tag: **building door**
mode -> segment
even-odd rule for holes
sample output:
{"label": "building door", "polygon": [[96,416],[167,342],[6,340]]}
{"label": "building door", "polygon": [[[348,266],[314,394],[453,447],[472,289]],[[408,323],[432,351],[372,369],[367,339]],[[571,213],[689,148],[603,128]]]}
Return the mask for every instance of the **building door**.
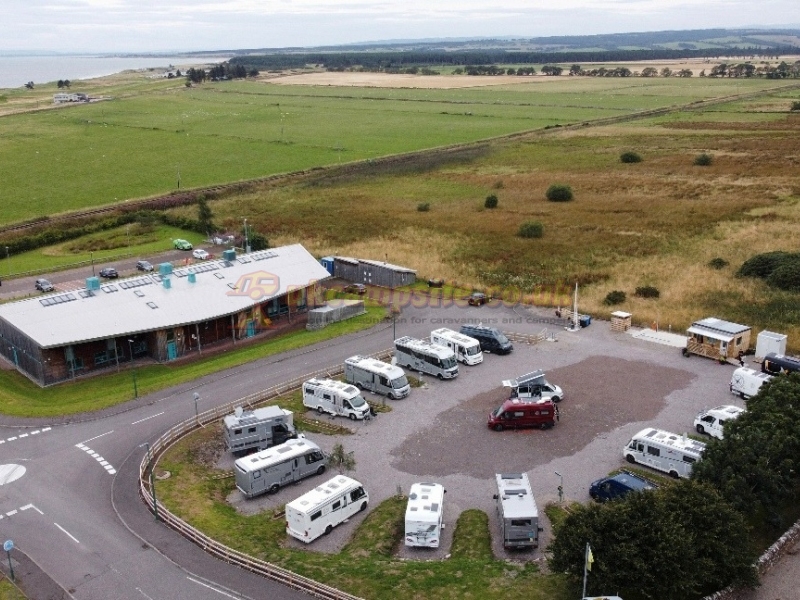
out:
{"label": "building door", "polygon": [[177,358],[177,348],[176,343],[173,339],[172,341],[168,341],[166,346],[167,352],[167,360],[173,360]]}
{"label": "building door", "polygon": [[246,324],[246,337],[251,337],[255,335],[255,321],[253,320],[249,320]]}

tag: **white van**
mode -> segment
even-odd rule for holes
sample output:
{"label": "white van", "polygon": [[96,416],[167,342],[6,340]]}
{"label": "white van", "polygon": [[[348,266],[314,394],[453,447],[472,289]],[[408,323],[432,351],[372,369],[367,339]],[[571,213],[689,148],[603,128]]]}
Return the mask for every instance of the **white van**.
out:
{"label": "white van", "polygon": [[733,372],[730,384],[730,391],[734,394],[746,399],[756,395],[763,384],[772,379],[772,375],[746,367],[740,367]]}
{"label": "white van", "polygon": [[414,483],[411,487],[405,515],[405,545],[412,547],[422,547],[439,548],[441,530],[443,526],[443,502],[445,491],[441,484],[433,483]]}
{"label": "white van", "polygon": [[289,503],[284,507],[287,524],[286,533],[303,542],[309,543],[322,535],[328,534],[333,528],[353,515],[367,509],[369,498],[361,483],[344,475],[338,475]]}
{"label": "white van", "polygon": [[320,414],[328,413],[334,416],[344,416],[356,421],[370,416],[370,408],[357,387],[337,380],[312,378],[303,383],[303,405],[310,409],[317,410]]}
{"label": "white van", "polygon": [[723,439],[723,429],[726,422],[734,419],[740,416],[746,410],[740,407],[731,405],[724,405],[700,412],[694,420],[694,424],[697,432],[701,434],[705,433],[711,436],[719,439]]}
{"label": "white van", "polygon": [[447,328],[439,328],[431,332],[431,342],[443,346],[450,348],[456,356],[457,360],[467,365],[475,365],[483,362],[483,355],[481,349],[480,342],[476,339]]}
{"label": "white van", "polygon": [[635,434],[623,449],[623,456],[630,463],[634,464],[638,463],[666,473],[676,478],[681,477],[687,478],[691,475],[691,471],[694,463],[701,459],[705,444],[677,434],[653,428],[646,428]]}
{"label": "white van", "polygon": [[356,355],[345,360],[344,380],[362,389],[367,389],[375,393],[385,395],[392,399],[400,399],[409,395],[410,387],[407,377],[401,368],[370,357],[363,357]]}

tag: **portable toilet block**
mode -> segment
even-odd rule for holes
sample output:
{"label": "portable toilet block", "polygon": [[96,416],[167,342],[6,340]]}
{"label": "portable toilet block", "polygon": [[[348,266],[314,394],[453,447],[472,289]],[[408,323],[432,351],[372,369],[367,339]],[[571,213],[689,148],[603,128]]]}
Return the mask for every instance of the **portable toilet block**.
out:
{"label": "portable toilet block", "polygon": [[331,255],[320,259],[321,265],[328,271],[330,275],[334,276],[334,259]]}
{"label": "portable toilet block", "polygon": [[774,353],[778,355],[785,355],[787,338],[787,335],[764,330],[758,334],[755,355],[756,359],[763,359],[769,353]]}

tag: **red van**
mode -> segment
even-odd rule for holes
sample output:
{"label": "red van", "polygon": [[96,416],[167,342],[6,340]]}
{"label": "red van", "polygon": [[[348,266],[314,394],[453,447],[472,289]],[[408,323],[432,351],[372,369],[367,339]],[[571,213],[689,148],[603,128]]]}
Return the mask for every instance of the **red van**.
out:
{"label": "red van", "polygon": [[522,399],[516,397],[507,400],[498,408],[490,413],[488,420],[488,427],[496,431],[501,431],[505,429],[513,429],[523,427],[537,427],[543,429],[548,429],[553,427],[559,419],[558,407],[550,400],[545,400],[532,398]]}

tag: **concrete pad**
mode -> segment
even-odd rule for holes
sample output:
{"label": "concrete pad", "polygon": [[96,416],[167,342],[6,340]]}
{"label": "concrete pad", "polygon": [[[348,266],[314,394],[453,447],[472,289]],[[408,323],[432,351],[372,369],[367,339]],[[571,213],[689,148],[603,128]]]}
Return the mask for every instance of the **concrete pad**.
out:
{"label": "concrete pad", "polygon": [[687,337],[683,335],[649,329],[644,329],[640,330],[630,329],[628,333],[635,338],[653,342],[678,348],[686,347],[687,343]]}

